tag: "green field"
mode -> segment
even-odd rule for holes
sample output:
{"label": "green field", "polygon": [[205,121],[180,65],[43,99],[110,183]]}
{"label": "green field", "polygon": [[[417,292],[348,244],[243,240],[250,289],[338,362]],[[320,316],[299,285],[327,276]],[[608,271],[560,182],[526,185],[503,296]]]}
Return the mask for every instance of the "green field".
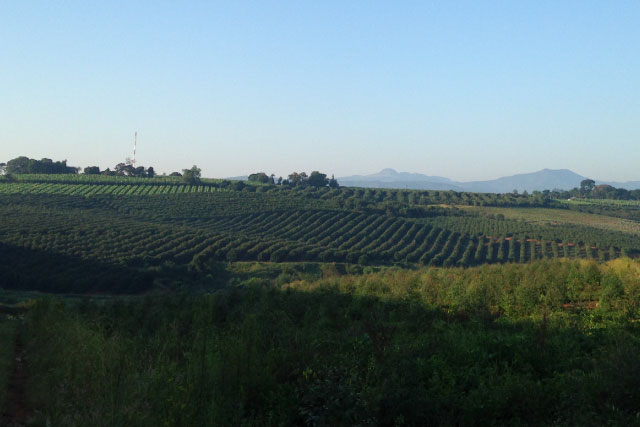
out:
{"label": "green field", "polygon": [[[604,215],[571,210],[540,208],[524,208],[514,209],[491,207],[475,207],[463,206],[462,209],[487,215],[494,215],[502,214],[508,219],[514,219],[524,221],[528,223],[542,225],[554,225],[571,224],[597,228],[605,230],[613,230],[640,235],[640,222]],[[609,203],[615,206],[626,206],[618,201],[600,201],[599,206]],[[636,205],[640,206],[637,202],[632,202]]]}
{"label": "green field", "polygon": [[[0,212],[5,220],[0,225],[1,285],[6,288],[55,292],[138,292],[160,287],[176,287],[187,283],[205,287],[217,281],[208,279],[221,263],[241,261],[276,262],[332,262],[358,265],[445,266],[471,266],[486,263],[524,262],[548,258],[589,258],[607,260],[623,255],[634,256],[640,248],[639,226],[635,221],[562,209],[519,207],[534,201],[516,201],[514,207],[469,206],[490,196],[478,194],[391,190],[385,191],[350,189],[283,189],[276,186],[247,187],[240,191],[211,184],[192,186],[165,184],[163,179],[144,184],[138,179],[108,185],[100,179],[94,183],[43,183],[31,178],[24,181],[0,183]],[[468,202],[456,209],[442,207],[442,199]]]}
{"label": "green field", "polygon": [[26,353],[28,378],[23,391],[33,425],[248,425],[459,425],[638,425],[639,404],[630,391],[640,387],[639,352],[640,245],[636,205],[615,202],[567,203],[526,195],[345,188],[288,188],[272,185],[232,184],[214,180],[190,186],[173,179],[47,178],[37,175],[0,183],[0,302],[5,308],[29,300],[24,320],[14,315],[0,317],[0,404],[13,370],[16,330]]}

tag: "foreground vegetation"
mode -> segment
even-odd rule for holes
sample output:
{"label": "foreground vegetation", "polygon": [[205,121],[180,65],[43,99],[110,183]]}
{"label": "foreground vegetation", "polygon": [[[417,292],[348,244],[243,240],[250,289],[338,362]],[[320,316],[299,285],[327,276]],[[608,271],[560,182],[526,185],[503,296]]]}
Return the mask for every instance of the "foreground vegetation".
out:
{"label": "foreground vegetation", "polygon": [[7,395],[10,376],[12,372],[14,364],[15,337],[16,329],[18,323],[13,316],[3,313],[0,306],[0,421],[2,421],[2,413],[7,404]]}
{"label": "foreground vegetation", "polygon": [[462,269],[425,268],[414,271],[391,269],[376,273],[267,284],[246,282],[206,295],[169,295],[100,303],[39,299],[28,315],[24,339],[29,357],[29,396],[41,422],[56,425],[268,425],[637,425],[640,412],[635,392],[640,384],[640,369],[636,359],[640,348],[638,298],[640,291],[640,265],[627,259],[599,265],[592,261],[540,261],[524,265],[499,265]]}

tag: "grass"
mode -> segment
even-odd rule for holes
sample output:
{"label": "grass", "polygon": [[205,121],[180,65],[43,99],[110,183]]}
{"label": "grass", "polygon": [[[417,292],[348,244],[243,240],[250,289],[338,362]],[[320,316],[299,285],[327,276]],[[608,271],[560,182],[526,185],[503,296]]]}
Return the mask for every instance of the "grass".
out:
{"label": "grass", "polygon": [[[17,309],[21,311],[21,307],[29,307],[37,300],[51,295],[43,292],[35,291],[9,290],[0,288],[0,316],[3,316],[2,311],[3,305],[8,306],[14,307],[20,307]],[[116,300],[120,301],[132,299],[139,299],[144,297],[141,295],[122,295],[100,294],[92,294],[58,293],[56,297],[72,305],[79,304],[86,300],[90,300],[95,303],[111,302]],[[149,292],[145,295],[151,295],[153,292]]]}
{"label": "grass", "polygon": [[636,200],[625,200],[603,199],[577,199],[573,200],[558,200],[562,203],[577,205],[597,205],[601,206],[603,205],[626,206],[631,206],[640,207],[640,201]]}
{"label": "grass", "polygon": [[640,223],[634,221],[603,215],[593,214],[569,210],[542,208],[511,208],[491,207],[459,206],[458,207],[467,211],[480,213],[487,215],[494,215],[502,214],[507,219],[521,220],[532,224],[543,225],[576,224],[606,230],[612,230],[619,231],[631,234],[640,235]]}

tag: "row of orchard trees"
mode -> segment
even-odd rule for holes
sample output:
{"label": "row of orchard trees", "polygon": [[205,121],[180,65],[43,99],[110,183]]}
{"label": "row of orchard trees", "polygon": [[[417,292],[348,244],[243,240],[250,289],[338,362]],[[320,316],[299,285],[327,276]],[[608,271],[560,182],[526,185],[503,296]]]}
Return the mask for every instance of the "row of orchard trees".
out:
{"label": "row of orchard trees", "polygon": [[[530,194],[526,192],[519,194],[517,192],[502,194],[447,191],[408,191],[384,189],[357,189],[358,198],[370,201],[382,202],[387,200],[396,201],[397,196],[407,197],[408,204],[424,204],[423,199],[427,198],[443,203],[471,205],[506,206],[552,206],[554,199],[568,199],[574,197],[598,199],[640,200],[640,189],[628,190],[604,184],[596,186],[594,180],[586,179],[581,182],[580,187],[568,191],[558,190],[534,191]],[[0,164],[0,175],[23,174],[77,174],[82,168],[67,166],[67,160],[57,161],[47,158],[39,160],[21,156]],[[285,187],[323,187],[338,188],[339,184],[333,175],[329,179],[326,174],[313,170],[308,176],[306,172],[293,172],[285,178],[260,172],[249,175],[248,180],[257,183],[277,185]],[[153,167],[136,166],[129,160],[124,163],[119,163],[112,169],[101,170],[99,166],[87,166],[82,171],[87,175],[128,176],[131,177],[154,178],[156,173]],[[182,173],[174,172],[169,176],[185,176],[184,181],[190,184],[198,184],[200,177],[200,169],[194,166],[190,169],[184,169]],[[241,190],[245,186],[239,186]]]}
{"label": "row of orchard trees", "polygon": [[333,175],[329,179],[326,174],[317,171],[312,171],[310,175],[307,175],[306,172],[292,172],[287,179],[283,179],[283,177],[279,177],[276,179],[274,174],[268,175],[264,172],[260,172],[249,175],[248,180],[251,182],[257,182],[265,184],[288,186],[292,187],[299,186],[325,187],[338,188],[339,184]]}

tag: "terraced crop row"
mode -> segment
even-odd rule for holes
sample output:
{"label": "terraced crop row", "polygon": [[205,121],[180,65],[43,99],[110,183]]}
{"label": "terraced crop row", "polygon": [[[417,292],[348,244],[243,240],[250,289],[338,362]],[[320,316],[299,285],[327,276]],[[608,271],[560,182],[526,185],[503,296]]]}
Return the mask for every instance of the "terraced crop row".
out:
{"label": "terraced crop row", "polygon": [[464,234],[485,236],[490,238],[513,237],[518,240],[533,238],[539,240],[552,240],[565,241],[601,247],[617,246],[628,250],[632,248],[640,249],[640,239],[635,235],[615,230],[608,230],[576,224],[557,224],[541,225],[510,219],[494,219],[483,216],[440,216],[421,220],[423,222]]}
{"label": "terraced crop row", "polygon": [[[180,186],[99,185],[44,183],[11,183],[13,187],[28,186],[24,193],[0,194],[0,250],[0,286],[14,286],[21,283],[37,283],[36,288],[45,289],[51,281],[56,289],[100,289],[115,286],[124,289],[142,289],[172,276],[184,280],[211,275],[217,261],[305,261],[374,264],[398,262],[442,266],[464,266],[500,262],[522,262],[542,258],[592,258],[604,260],[626,254],[626,246],[615,244],[617,235],[583,228],[540,226],[517,221],[493,219],[479,216],[448,215],[421,218],[405,217],[378,210],[353,210],[336,208],[335,197],[323,198],[328,192],[258,192],[216,191],[169,193]],[[618,241],[637,247],[637,242],[627,235]],[[398,192],[393,197],[399,200],[412,195]],[[99,194],[98,189],[112,192]]]}
{"label": "terraced crop row", "polygon": [[[549,199],[524,195],[456,192],[452,191],[351,188],[347,187],[335,188],[296,187],[250,184],[252,185],[239,185],[243,192],[265,192],[301,195],[333,201],[346,208],[369,206],[393,205],[420,206],[443,204],[460,205],[511,206],[546,206],[553,202]],[[16,175],[17,183],[7,181],[0,176],[0,193],[25,192],[71,194],[76,191],[72,187],[88,185],[102,188],[94,190],[96,194],[113,194],[123,191],[127,194],[138,194],[133,190],[115,190],[109,187],[135,186],[154,187],[171,187],[170,192],[207,192],[223,189],[238,190],[230,181],[212,180],[203,180],[202,185],[190,188],[183,185],[179,178],[170,177],[144,178],[109,176],[65,175]]]}
{"label": "terraced crop row", "polygon": [[110,217],[106,214],[84,213],[80,210],[36,212],[29,208],[12,206],[12,212],[0,227],[0,235],[5,243],[25,248],[59,253],[71,256],[124,265],[132,265],[142,262],[146,265],[158,265],[165,261],[188,263],[196,257],[201,261],[208,256],[214,260],[389,262],[416,262],[432,265],[471,265],[484,262],[520,262],[542,257],[608,257],[619,253],[600,249],[592,250],[584,244],[523,241],[513,239],[497,242],[481,237],[403,219],[379,215],[322,210],[314,211],[280,211],[219,217],[203,223],[177,224],[152,223],[128,217]]}
{"label": "terraced crop row", "polygon": [[85,184],[38,183],[10,183],[8,184],[0,184],[0,194],[54,194],[75,196],[114,195],[120,196],[135,195],[152,195],[169,194],[192,193],[207,193],[225,191],[217,187],[206,185],[186,185],[182,184],[160,185],[128,184],[99,185]]}

